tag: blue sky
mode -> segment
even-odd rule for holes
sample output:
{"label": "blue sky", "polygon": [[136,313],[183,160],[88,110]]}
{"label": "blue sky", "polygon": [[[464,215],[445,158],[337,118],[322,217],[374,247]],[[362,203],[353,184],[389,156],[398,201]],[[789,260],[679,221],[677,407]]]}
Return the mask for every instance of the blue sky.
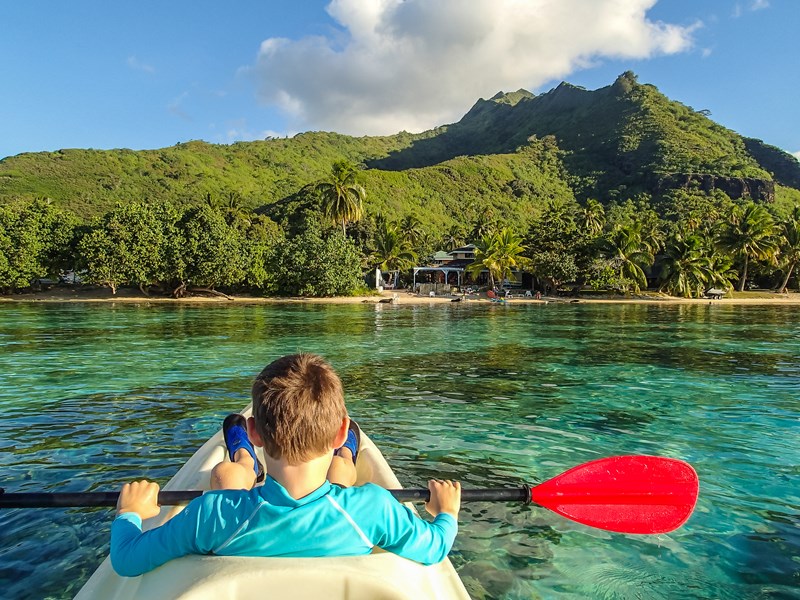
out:
{"label": "blue sky", "polygon": [[563,80],[592,89],[609,84],[628,68],[669,96],[697,109],[709,109],[714,120],[744,135],[759,138],[800,156],[800,82],[795,35],[800,22],[800,0],[301,0],[240,0],[230,3],[195,0],[116,2],[94,0],[5,2],[0,30],[0,158],[22,152],[76,148],[158,148],[197,138],[220,144],[312,130],[331,130],[357,135],[418,131],[458,120],[478,98],[523,87],[540,94]]}

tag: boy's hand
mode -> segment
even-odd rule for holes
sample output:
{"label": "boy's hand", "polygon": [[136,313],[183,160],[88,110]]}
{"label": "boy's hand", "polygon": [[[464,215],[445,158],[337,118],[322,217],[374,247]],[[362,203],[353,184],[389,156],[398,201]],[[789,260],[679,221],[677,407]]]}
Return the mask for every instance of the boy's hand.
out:
{"label": "boy's hand", "polygon": [[430,500],[425,505],[426,510],[435,517],[440,513],[447,513],[457,519],[460,508],[461,494],[461,486],[459,482],[455,482],[448,480],[430,480],[427,487],[430,491]]}
{"label": "boy's hand", "polygon": [[117,505],[117,515],[132,512],[136,513],[144,520],[158,515],[160,511],[158,504],[158,493],[160,488],[157,483],[143,480],[136,482],[128,483],[124,484],[121,490]]}

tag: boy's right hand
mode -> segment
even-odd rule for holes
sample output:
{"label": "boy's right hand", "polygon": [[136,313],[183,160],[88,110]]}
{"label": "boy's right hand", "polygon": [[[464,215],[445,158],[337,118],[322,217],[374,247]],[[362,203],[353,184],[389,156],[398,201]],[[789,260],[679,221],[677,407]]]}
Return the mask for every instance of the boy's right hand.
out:
{"label": "boy's right hand", "polygon": [[428,488],[430,492],[430,499],[425,505],[426,510],[435,517],[440,513],[447,513],[457,519],[460,508],[461,494],[461,486],[459,482],[447,480],[430,480],[428,484]]}
{"label": "boy's right hand", "polygon": [[143,480],[136,482],[128,483],[124,484],[121,490],[117,504],[117,515],[132,512],[136,513],[144,520],[158,515],[160,511],[158,503],[158,495],[160,487],[157,483]]}

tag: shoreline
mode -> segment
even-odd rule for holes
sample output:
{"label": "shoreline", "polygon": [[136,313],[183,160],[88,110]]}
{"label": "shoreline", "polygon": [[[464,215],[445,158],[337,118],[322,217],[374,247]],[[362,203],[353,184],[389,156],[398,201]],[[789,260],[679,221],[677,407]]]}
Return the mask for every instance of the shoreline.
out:
{"label": "shoreline", "polygon": [[[477,296],[448,296],[426,297],[403,291],[384,291],[378,295],[323,298],[237,296],[229,298],[218,296],[195,296],[178,299],[163,297],[147,297],[137,290],[125,288],[115,296],[106,288],[72,290],[63,288],[34,293],[28,293],[11,296],[0,296],[0,303],[86,303],[175,304],[368,304],[420,305],[448,304],[457,299],[466,304],[494,304],[484,294]],[[779,294],[768,292],[743,292],[752,295],[715,300],[705,299],[690,299],[659,295],[643,295],[627,297],[542,297],[541,301],[534,298],[516,297],[506,300],[506,304],[642,304],[665,305],[694,304],[743,305],[800,305],[800,293]]]}

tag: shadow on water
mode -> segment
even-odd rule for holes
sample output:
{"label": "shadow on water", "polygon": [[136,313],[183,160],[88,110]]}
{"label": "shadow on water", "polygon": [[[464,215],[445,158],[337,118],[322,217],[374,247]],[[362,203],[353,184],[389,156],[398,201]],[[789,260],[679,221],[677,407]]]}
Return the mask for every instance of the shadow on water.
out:
{"label": "shadow on water", "polygon": [[800,515],[796,514],[787,514],[768,510],[767,519],[762,531],[736,537],[731,543],[736,547],[740,547],[746,558],[745,564],[736,570],[742,581],[748,584],[775,585],[784,586],[795,591],[800,597]]}
{"label": "shadow on water", "polygon": [[600,431],[609,431],[628,432],[631,430],[645,427],[656,420],[656,416],[652,414],[641,411],[617,410],[600,410],[593,418],[589,418],[583,422],[579,422],[581,426],[586,427]]}

